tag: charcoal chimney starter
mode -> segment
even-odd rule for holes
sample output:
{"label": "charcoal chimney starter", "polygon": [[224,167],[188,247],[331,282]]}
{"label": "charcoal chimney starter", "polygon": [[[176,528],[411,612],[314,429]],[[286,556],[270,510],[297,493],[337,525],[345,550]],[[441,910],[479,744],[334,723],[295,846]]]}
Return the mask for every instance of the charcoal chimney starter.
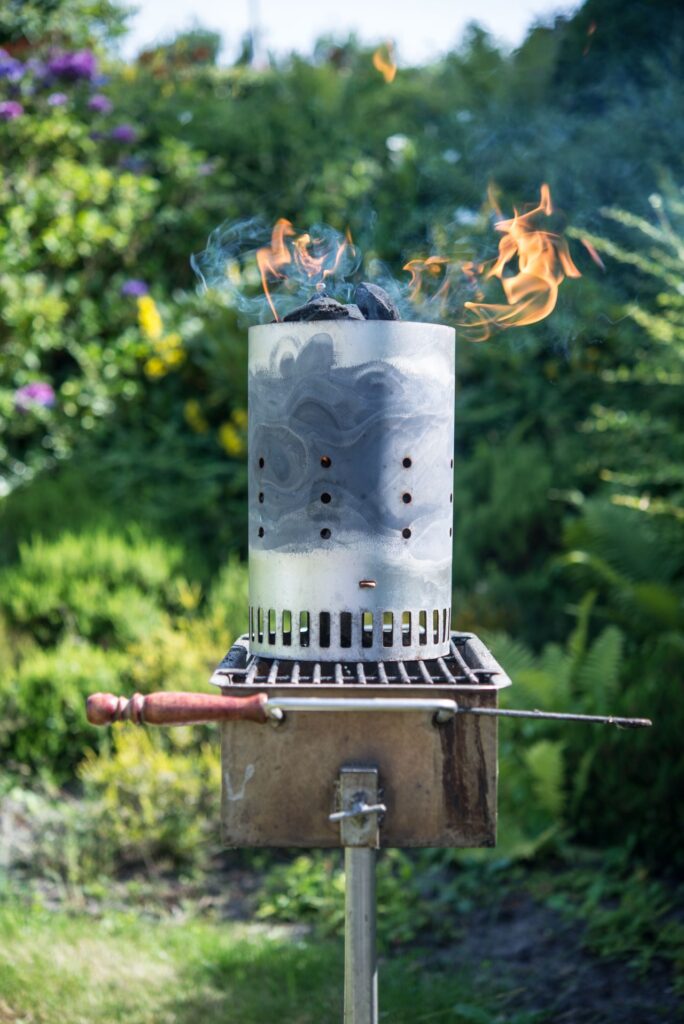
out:
{"label": "charcoal chimney starter", "polygon": [[272,658],[304,658],[312,660],[378,660],[431,659],[449,653],[452,550],[455,331],[447,326],[393,321],[339,320],[267,324],[249,329],[249,639],[251,654]]}

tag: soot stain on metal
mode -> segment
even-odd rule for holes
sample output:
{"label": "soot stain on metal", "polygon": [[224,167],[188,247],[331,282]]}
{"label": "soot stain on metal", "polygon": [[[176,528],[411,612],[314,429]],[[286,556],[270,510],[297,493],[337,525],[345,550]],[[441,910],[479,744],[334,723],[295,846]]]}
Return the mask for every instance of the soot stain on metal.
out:
{"label": "soot stain on metal", "polygon": [[[386,471],[391,446],[402,454],[411,446],[415,462],[439,470],[433,440],[442,434],[451,407],[451,383],[426,376],[410,376],[389,362],[373,360],[354,366],[336,365],[333,339],[328,332],[318,332],[297,350],[297,340],[288,336],[276,350],[269,369],[250,373],[250,423],[250,495],[265,493],[265,501],[256,506],[259,524],[266,528],[258,546],[265,550],[306,550],[311,545],[311,527],[331,529],[333,541],[360,533],[389,537],[406,527],[406,506],[400,501],[390,508],[384,490],[376,486],[380,474]],[[419,524],[423,536],[414,556],[423,561],[439,560],[443,555],[444,487],[435,482],[416,495],[411,510],[412,524]],[[321,469],[320,452],[331,458],[331,466]],[[321,504],[322,490],[332,494],[331,503]],[[398,456],[397,474],[405,472]]]}

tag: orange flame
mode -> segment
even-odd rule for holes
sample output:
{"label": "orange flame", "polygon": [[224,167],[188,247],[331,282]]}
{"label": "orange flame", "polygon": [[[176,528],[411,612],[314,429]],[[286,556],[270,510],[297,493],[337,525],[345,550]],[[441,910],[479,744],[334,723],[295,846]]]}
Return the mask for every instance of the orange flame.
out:
{"label": "orange flame", "polygon": [[373,65],[378,72],[382,75],[386,83],[390,84],[394,80],[397,70],[397,66],[394,60],[394,49],[392,43],[389,41],[381,46],[373,53],[372,60]]}
{"label": "orange flame", "polygon": [[[335,273],[346,250],[354,245],[348,228],[343,242],[321,245],[321,240],[314,238],[307,232],[298,236],[291,222],[284,218],[279,218],[273,228],[270,245],[257,249],[256,258],[265,295],[275,320],[280,320],[272,299],[269,282],[282,280],[288,276],[297,276],[310,280],[317,290],[323,290],[325,278]],[[284,270],[289,267],[289,274]]]}
{"label": "orange flame", "polygon": [[[542,184],[539,206],[522,215],[515,211],[513,218],[497,222],[496,229],[504,235],[499,244],[499,257],[489,265],[481,265],[475,269],[484,279],[499,278],[508,304],[493,304],[481,302],[466,302],[464,307],[474,314],[474,319],[464,326],[479,333],[473,340],[486,340],[495,329],[506,329],[535,323],[547,317],[555,308],[559,287],[566,276],[576,278],[581,276],[571,257],[566,240],[561,235],[536,228],[539,217],[552,215],[553,209],[549,185]],[[503,276],[510,262],[517,257],[518,273],[508,276]]]}
{"label": "orange flame", "polygon": [[580,241],[587,251],[592,260],[604,271],[606,271],[606,267],[595,247],[587,238],[581,238]]}
{"label": "orange flame", "polygon": [[442,281],[435,293],[434,298],[439,301],[446,300],[449,288],[449,283],[447,272],[450,261],[447,257],[431,256],[424,259],[413,259],[406,263],[403,268],[411,274],[411,280],[409,284],[409,295],[412,302],[420,299],[425,287],[426,279],[443,277]]}

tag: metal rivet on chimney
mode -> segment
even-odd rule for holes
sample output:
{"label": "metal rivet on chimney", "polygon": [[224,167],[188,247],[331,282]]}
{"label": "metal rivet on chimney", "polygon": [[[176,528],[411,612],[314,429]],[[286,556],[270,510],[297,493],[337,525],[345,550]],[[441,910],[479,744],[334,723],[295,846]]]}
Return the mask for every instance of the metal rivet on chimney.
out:
{"label": "metal rivet on chimney", "polygon": [[320,458],[320,463],[323,468],[330,468],[332,461],[330,457],[325,455]]}
{"label": "metal rivet on chimney", "polygon": [[359,581],[359,588],[376,588],[376,581],[371,579],[363,579]]}
{"label": "metal rivet on chimney", "polygon": [[404,468],[410,468],[412,464],[412,459],[407,456],[402,460],[402,464]]}
{"label": "metal rivet on chimney", "polygon": [[406,504],[410,503],[412,499],[412,497],[410,493],[406,492],[402,495],[402,501]]}

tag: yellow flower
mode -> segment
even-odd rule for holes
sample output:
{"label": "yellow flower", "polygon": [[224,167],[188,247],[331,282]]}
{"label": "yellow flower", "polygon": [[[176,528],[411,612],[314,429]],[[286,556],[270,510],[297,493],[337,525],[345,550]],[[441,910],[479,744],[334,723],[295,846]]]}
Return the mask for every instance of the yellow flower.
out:
{"label": "yellow flower", "polygon": [[156,356],[153,356],[146,361],[144,365],[144,369],[147,376],[154,379],[162,377],[167,373],[167,368],[163,360]]}
{"label": "yellow flower", "polygon": [[248,418],[246,409],[238,408],[232,411],[232,422],[238,427],[244,429],[247,427]]}
{"label": "yellow flower", "polygon": [[232,423],[226,422],[221,425],[218,431],[218,438],[220,443],[226,452],[232,456],[237,456],[243,453],[245,449],[244,441]]}
{"label": "yellow flower", "polygon": [[180,366],[185,360],[185,353],[180,349],[173,349],[162,354],[162,360],[168,368],[172,368]]}
{"label": "yellow flower", "polygon": [[151,341],[156,341],[161,337],[163,329],[163,324],[161,316],[157,307],[151,296],[145,295],[137,299],[139,325],[144,335]]}
{"label": "yellow flower", "polygon": [[155,343],[155,349],[160,355],[171,350],[178,349],[182,346],[182,340],[180,334],[176,332],[172,332],[165,336]]}
{"label": "yellow flower", "polygon": [[184,406],[184,416],[186,421],[193,431],[197,433],[205,433],[209,430],[209,425],[202,412],[200,404],[196,399],[189,399]]}

